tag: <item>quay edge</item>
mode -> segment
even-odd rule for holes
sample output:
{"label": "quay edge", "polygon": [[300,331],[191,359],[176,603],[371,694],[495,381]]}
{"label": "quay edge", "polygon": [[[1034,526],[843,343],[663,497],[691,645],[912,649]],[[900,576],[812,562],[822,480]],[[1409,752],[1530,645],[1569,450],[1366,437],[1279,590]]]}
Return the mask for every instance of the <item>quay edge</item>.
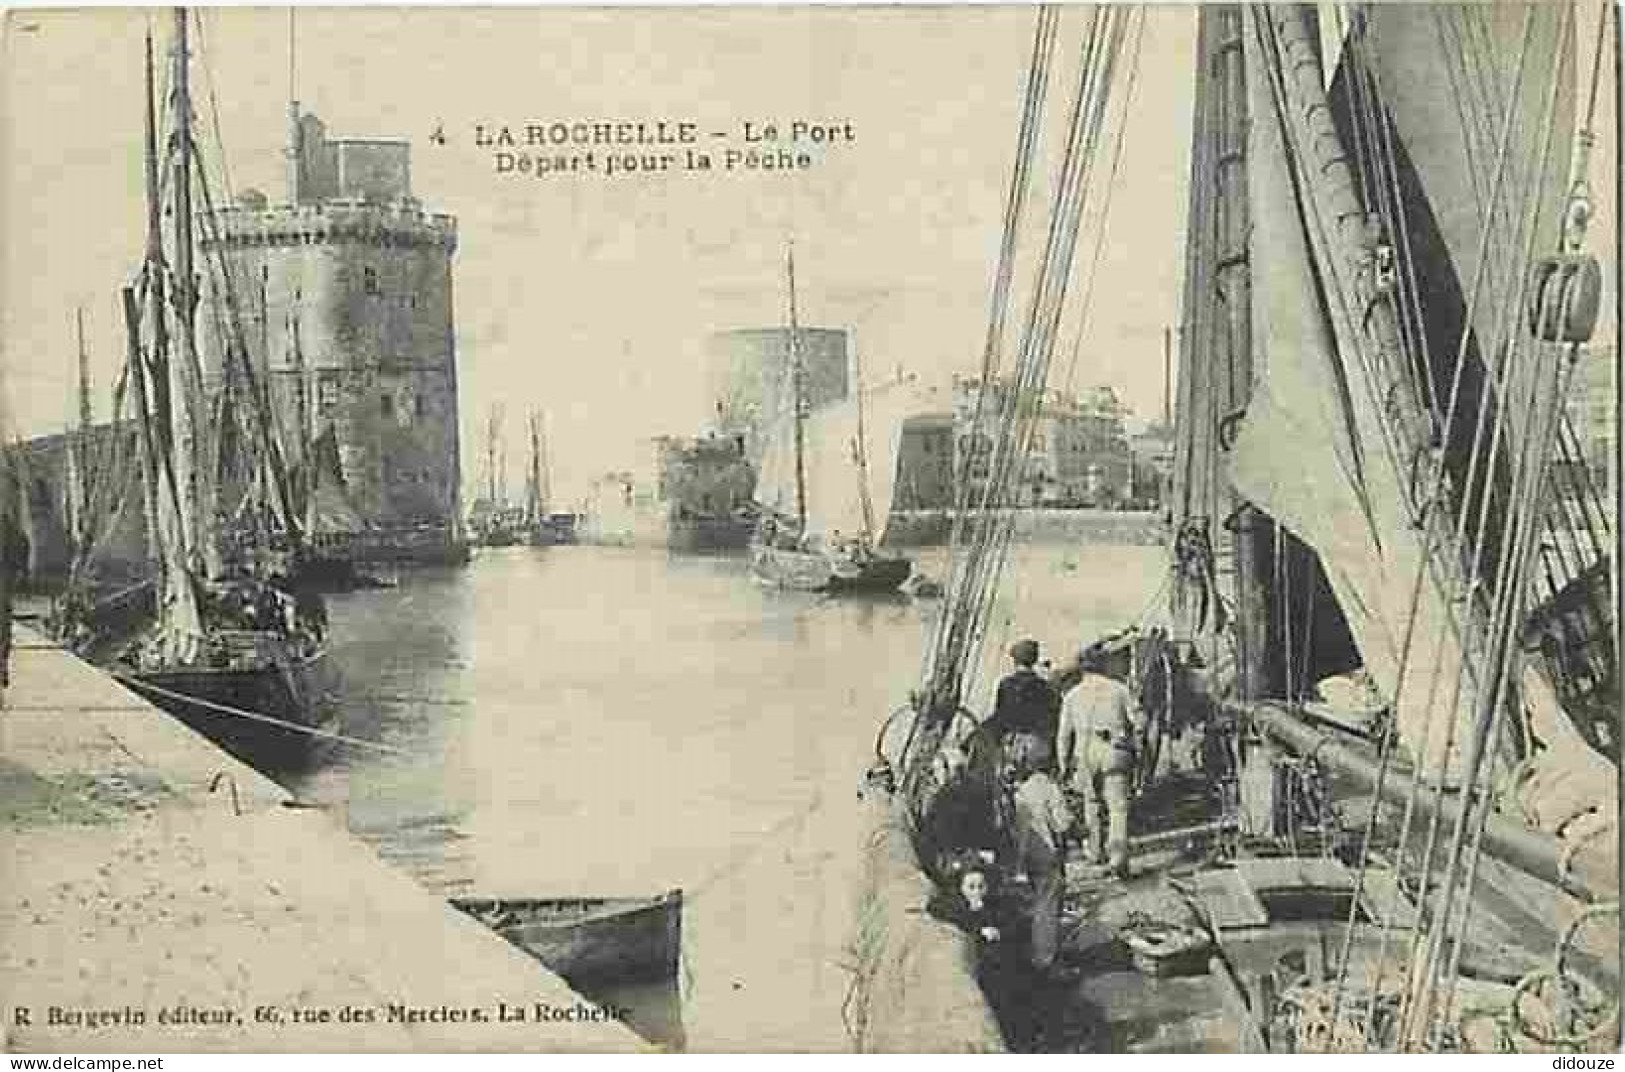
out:
{"label": "quay edge", "polygon": [[[651,1048],[621,1022],[586,1019],[594,1007],[540,965],[387,865],[322,812],[301,806],[288,792],[25,626],[17,626],[10,687],[0,717],[0,872],[8,877],[0,902],[0,1006],[7,1010],[3,1048],[9,1052],[292,1052],[525,1051],[630,1052]],[[91,1013],[106,1023],[48,1024],[52,1007],[63,1017]],[[498,1003],[528,1012],[523,1022],[496,1022]],[[536,1022],[538,1007],[573,1011],[573,1018]],[[295,1009],[311,1012],[309,1022],[294,1022]],[[119,1012],[143,1011],[143,1023]]]}

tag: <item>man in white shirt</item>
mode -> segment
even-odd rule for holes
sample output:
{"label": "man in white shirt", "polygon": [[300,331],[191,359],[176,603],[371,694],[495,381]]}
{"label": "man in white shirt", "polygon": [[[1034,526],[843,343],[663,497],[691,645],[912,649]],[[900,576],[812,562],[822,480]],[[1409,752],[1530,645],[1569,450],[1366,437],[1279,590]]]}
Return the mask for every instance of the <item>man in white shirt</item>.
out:
{"label": "man in white shirt", "polygon": [[1125,641],[1114,648],[1092,647],[1079,655],[1080,681],[1064,698],[1058,731],[1058,760],[1064,783],[1080,797],[1082,818],[1085,826],[1084,849],[1091,863],[1098,863],[1104,855],[1114,874],[1127,877],[1129,796],[1140,749],[1141,716],[1132,693],[1119,678],[1126,678],[1131,649]]}
{"label": "man in white shirt", "polygon": [[1036,734],[1023,732],[1012,735],[1009,748],[1013,779],[1014,838],[1019,868],[1027,873],[1032,885],[1031,958],[1034,968],[1044,972],[1053,969],[1059,948],[1061,907],[1064,891],[1064,838],[1073,821],[1060,788],[1048,773],[1050,758],[1048,744]]}

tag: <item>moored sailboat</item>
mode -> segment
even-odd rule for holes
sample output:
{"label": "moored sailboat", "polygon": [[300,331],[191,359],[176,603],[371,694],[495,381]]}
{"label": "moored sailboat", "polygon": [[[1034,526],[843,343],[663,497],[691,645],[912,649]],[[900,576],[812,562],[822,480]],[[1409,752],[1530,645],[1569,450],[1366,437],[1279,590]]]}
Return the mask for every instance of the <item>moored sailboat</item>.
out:
{"label": "moored sailboat", "polygon": [[[914,568],[908,558],[883,550],[884,526],[890,512],[903,416],[908,415],[897,405],[907,401],[901,387],[867,400],[860,376],[853,397],[807,413],[799,333],[793,249],[787,253],[790,348],[790,413],[781,419],[764,452],[755,492],[761,515],[750,548],[753,573],[763,583],[796,590],[834,592],[895,592],[910,576]],[[885,402],[876,420],[881,435],[871,456],[865,411],[877,401]]]}
{"label": "moored sailboat", "polygon": [[[243,343],[239,317],[224,264],[196,264],[194,228],[209,225],[212,202],[207,175],[193,138],[189,78],[188,12],[175,10],[170,138],[160,161],[150,37],[147,45],[146,160],[148,228],[146,254],[136,281],[123,289],[131,396],[137,419],[149,542],[157,572],[155,617],[113,656],[110,667],[121,681],[247,761],[273,772],[306,761],[324,713],[315,678],[325,654],[326,615],[319,594],[295,587],[282,568],[302,550],[302,535],[293,511],[279,445]],[[197,279],[213,271],[224,303],[208,311],[233,327],[218,392],[208,390],[196,347]],[[194,213],[194,194],[203,200],[202,217]]]}

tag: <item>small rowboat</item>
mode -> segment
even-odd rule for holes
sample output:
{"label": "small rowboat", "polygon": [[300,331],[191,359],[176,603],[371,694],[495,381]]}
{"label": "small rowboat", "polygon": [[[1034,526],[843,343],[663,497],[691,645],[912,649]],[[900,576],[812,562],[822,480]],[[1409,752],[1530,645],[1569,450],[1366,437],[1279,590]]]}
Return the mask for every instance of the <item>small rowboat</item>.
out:
{"label": "small rowboat", "polygon": [[533,956],[574,985],[671,979],[676,977],[681,937],[682,892],[676,889],[655,897],[583,898],[452,898],[452,906],[492,928],[501,936]]}

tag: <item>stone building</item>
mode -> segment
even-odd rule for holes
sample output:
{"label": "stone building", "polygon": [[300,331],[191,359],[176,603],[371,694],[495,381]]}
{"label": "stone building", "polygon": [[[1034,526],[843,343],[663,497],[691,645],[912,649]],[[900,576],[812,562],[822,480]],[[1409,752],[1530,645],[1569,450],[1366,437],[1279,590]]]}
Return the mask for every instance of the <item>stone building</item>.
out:
{"label": "stone building", "polygon": [[[267,384],[286,457],[296,467],[315,457],[314,445],[332,432],[344,492],[364,526],[357,555],[433,559],[461,557],[457,376],[451,263],[458,237],[453,217],[428,212],[412,192],[409,143],[394,140],[329,138],[322,121],[292,105],[286,203],[274,205],[252,190],[214,214],[202,245],[205,258],[220,252],[232,276],[238,324],[253,364]],[[211,272],[198,325],[205,370],[217,382],[232,320]]]}
{"label": "stone building", "polygon": [[952,413],[918,415],[911,418],[903,425],[899,449],[897,481],[892,505],[894,510],[941,510],[954,506],[955,425]]}
{"label": "stone building", "polygon": [[[720,435],[744,435],[747,458],[754,464],[760,463],[765,429],[778,418],[791,414],[791,358],[788,327],[738,329],[716,332],[709,336],[707,382],[715,405],[716,429]],[[809,410],[849,396],[849,335],[845,329],[801,327],[799,333],[801,361],[805,372],[805,401]]]}
{"label": "stone building", "polygon": [[[1018,505],[1061,508],[1125,506],[1133,497],[1133,459],[1122,421],[1126,411],[1108,388],[1097,388],[1086,398],[1068,397],[1054,391],[1043,397],[1026,458],[1014,487]],[[989,437],[975,429],[975,414],[983,386],[974,378],[955,381],[954,418],[957,452],[962,478],[969,482],[972,501],[979,501],[991,474],[995,446]],[[983,405],[1007,409],[1013,401],[1007,384],[995,380]]]}

